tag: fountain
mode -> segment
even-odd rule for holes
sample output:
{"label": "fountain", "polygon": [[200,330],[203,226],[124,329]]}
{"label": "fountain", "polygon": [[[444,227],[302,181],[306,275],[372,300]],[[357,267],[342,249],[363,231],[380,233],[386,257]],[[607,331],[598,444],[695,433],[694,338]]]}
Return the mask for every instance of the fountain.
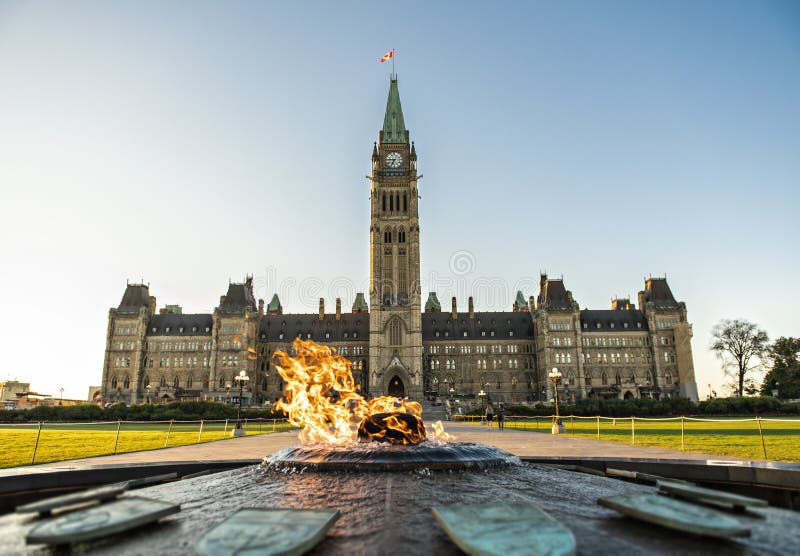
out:
{"label": "fountain", "polygon": [[293,344],[293,355],[280,351],[275,354],[276,368],[285,382],[284,397],[275,405],[286,412],[291,423],[302,428],[300,435],[302,445],[282,450],[266,458],[265,465],[273,469],[297,467],[324,470],[395,471],[414,469],[449,469],[484,468],[515,463],[517,459],[494,447],[471,443],[457,443],[452,435],[447,434],[439,420],[431,425],[433,430],[429,439],[422,417],[422,409],[419,403],[389,396],[367,400],[361,395],[350,370],[350,362],[330,348],[296,338]]}

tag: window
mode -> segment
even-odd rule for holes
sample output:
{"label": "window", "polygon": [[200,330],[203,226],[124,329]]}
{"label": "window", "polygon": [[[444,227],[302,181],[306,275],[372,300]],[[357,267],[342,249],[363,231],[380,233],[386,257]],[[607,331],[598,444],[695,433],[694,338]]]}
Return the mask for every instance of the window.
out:
{"label": "window", "polygon": [[165,387],[166,385],[166,378],[162,375],[160,378],[159,384],[161,387]]}
{"label": "window", "polygon": [[561,344],[560,338],[556,337],[554,337],[552,341],[552,345],[555,346],[560,346]]}
{"label": "window", "polygon": [[572,386],[576,385],[575,384],[575,375],[573,371],[569,371],[567,374],[566,381],[567,385]]}
{"label": "window", "polygon": [[130,377],[127,375],[126,375],[123,382],[123,388],[125,389],[129,389],[130,387]]}
{"label": "window", "polygon": [[116,376],[112,378],[111,383],[111,387],[112,389],[116,389],[118,384]]}
{"label": "window", "polygon": [[221,375],[219,378],[218,384],[219,388],[224,388],[225,386],[225,380],[224,375]]}
{"label": "window", "polygon": [[192,388],[193,384],[193,379],[191,375],[187,378],[186,385],[188,389]]}
{"label": "window", "polygon": [[395,345],[393,346],[401,345],[401,324],[400,319],[396,318],[391,321],[389,327],[390,345]]}
{"label": "window", "polygon": [[621,373],[616,373],[615,377],[615,381],[616,385],[621,385],[622,383],[622,378],[620,374]]}
{"label": "window", "polygon": [[179,382],[178,377],[174,377],[173,382],[173,388],[177,389],[179,386]]}
{"label": "window", "polygon": [[606,373],[604,371],[601,375],[601,384],[605,386],[606,385],[608,384],[608,377]]}

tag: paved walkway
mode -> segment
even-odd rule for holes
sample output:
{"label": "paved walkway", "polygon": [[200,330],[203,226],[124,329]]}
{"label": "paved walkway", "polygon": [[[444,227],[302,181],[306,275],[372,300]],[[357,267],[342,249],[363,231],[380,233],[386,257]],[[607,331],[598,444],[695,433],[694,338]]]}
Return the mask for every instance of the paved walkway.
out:
{"label": "paved walkway", "polygon": [[[744,461],[740,458],[663,449],[641,447],[563,435],[557,436],[541,433],[508,429],[501,432],[496,428],[488,429],[484,426],[447,422],[444,427],[447,432],[456,436],[457,441],[490,444],[517,456],[546,457],[612,457],[617,458]],[[56,462],[27,467],[25,471],[63,469],[102,465],[199,461],[242,460],[258,460],[280,449],[298,444],[297,431],[226,439],[219,441],[155,450]]]}

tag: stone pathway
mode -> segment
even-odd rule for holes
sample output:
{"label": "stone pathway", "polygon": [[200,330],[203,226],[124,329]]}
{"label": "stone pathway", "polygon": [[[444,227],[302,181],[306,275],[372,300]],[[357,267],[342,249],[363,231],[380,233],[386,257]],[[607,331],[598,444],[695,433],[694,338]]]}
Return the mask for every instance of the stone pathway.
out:
{"label": "stone pathway", "polygon": [[[447,432],[456,436],[458,441],[489,444],[521,457],[604,457],[650,459],[733,461],[745,461],[740,458],[663,449],[640,447],[591,439],[507,429],[500,431],[496,428],[447,422],[444,427]],[[278,450],[298,443],[297,431],[227,439],[219,441],[155,450],[71,460],[3,470],[10,473],[45,471],[103,465],[200,461],[245,460],[259,460]]]}

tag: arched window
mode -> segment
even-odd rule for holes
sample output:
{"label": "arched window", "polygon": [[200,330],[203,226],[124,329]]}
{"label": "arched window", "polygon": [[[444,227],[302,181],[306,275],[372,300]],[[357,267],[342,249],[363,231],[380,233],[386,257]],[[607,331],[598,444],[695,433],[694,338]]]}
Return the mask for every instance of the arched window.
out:
{"label": "arched window", "polygon": [[165,387],[166,385],[166,378],[163,376],[161,376],[159,383],[161,387]]}
{"label": "arched window", "polygon": [[143,384],[145,387],[150,384],[150,380],[149,375],[144,375],[143,380]]}
{"label": "arched window", "polygon": [[585,373],[585,383],[587,386],[591,386],[592,376],[592,372],[587,370]]}
{"label": "arched window", "polygon": [[400,209],[400,197],[399,193],[396,193],[395,198],[395,203],[396,209],[399,213]]}
{"label": "arched window", "polygon": [[389,328],[389,335],[390,345],[396,346],[401,344],[402,336],[401,324],[400,319],[396,318],[391,321]]}
{"label": "arched window", "polygon": [[179,386],[179,381],[178,377],[174,377],[173,382],[173,388],[176,388],[176,390]]}
{"label": "arched window", "polygon": [[389,206],[390,212],[393,212],[394,210],[394,196],[390,194],[389,199]]}
{"label": "arched window", "polygon": [[615,382],[617,385],[621,385],[622,383],[622,378],[620,374],[620,373],[617,372],[615,376]]}
{"label": "arched window", "polygon": [[186,384],[187,388],[192,388],[193,384],[193,377],[190,375],[187,379]]}
{"label": "arched window", "polygon": [[571,386],[575,385],[575,375],[573,371],[569,371],[567,374],[566,381],[567,385]]}
{"label": "arched window", "polygon": [[224,388],[225,386],[225,380],[224,375],[221,375],[219,378],[218,384],[219,388]]}
{"label": "arched window", "polygon": [[604,371],[601,376],[601,384],[605,386],[606,385],[608,384],[608,378],[606,373]]}
{"label": "arched window", "polygon": [[210,379],[209,375],[206,375],[203,381],[203,389],[205,390],[209,390],[210,384]]}
{"label": "arched window", "polygon": [[130,378],[127,374],[124,378],[123,384],[123,388],[125,389],[129,389],[130,387]]}
{"label": "arched window", "polygon": [[383,193],[382,198],[382,211],[385,212],[386,212],[387,207],[386,204],[386,195],[387,194]]}
{"label": "arched window", "polygon": [[118,383],[116,375],[115,377],[112,377],[111,384],[111,388],[116,389]]}
{"label": "arched window", "polygon": [[407,194],[405,193],[403,193],[403,212],[407,212]]}

